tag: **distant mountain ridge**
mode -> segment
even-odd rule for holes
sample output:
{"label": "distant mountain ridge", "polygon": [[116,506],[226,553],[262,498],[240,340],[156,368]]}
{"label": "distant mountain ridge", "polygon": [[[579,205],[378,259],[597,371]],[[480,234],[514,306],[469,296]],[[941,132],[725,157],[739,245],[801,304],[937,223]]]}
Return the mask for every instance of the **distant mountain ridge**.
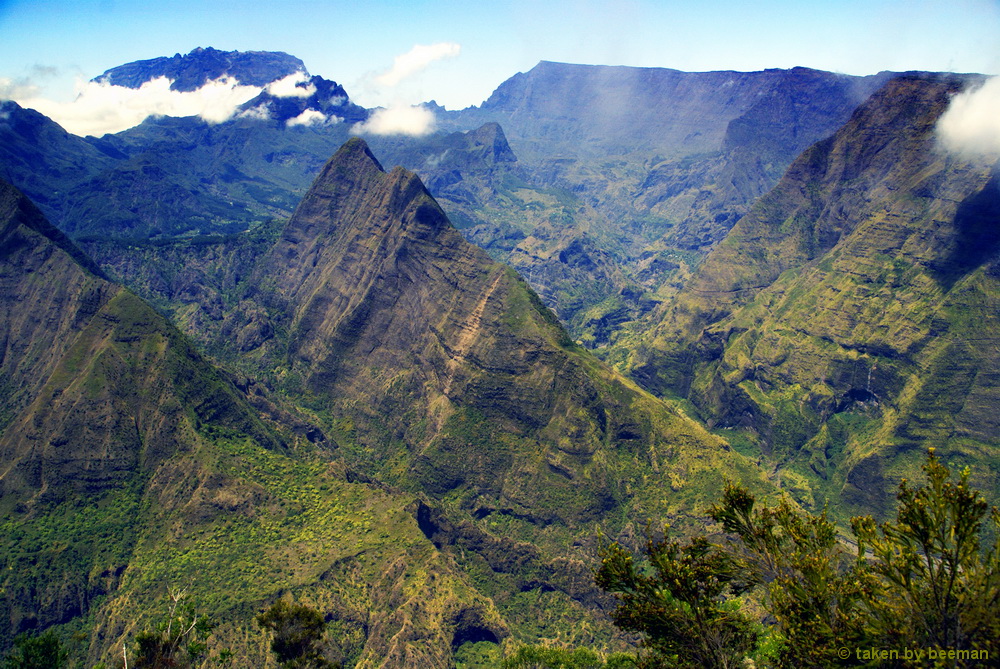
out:
{"label": "distant mountain ridge", "polygon": [[559,145],[559,153],[546,147],[545,155],[583,156],[599,147],[607,154],[626,153],[637,149],[649,154],[660,153],[664,159],[719,150],[723,145],[729,123],[754,109],[782,90],[825,90],[825,96],[804,97],[797,125],[788,131],[807,146],[810,123],[826,129],[840,120],[845,104],[850,110],[890,76],[888,72],[868,77],[855,77],[799,67],[787,70],[687,72],[667,68],[585,65],[541,61],[538,65],[503,82],[480,107],[451,114],[459,119],[463,114],[498,116],[521,158],[535,160],[543,146],[521,147],[516,143],[523,139]]}
{"label": "distant mountain ridge", "polygon": [[[777,178],[800,149],[830,133],[887,74],[861,79],[801,68],[750,73],[728,72],[688,73],[661,68],[602,67],[545,62],[502,83],[481,108],[435,112],[442,133],[425,138],[371,137],[369,142],[381,159],[419,171],[467,238],[524,271],[535,288],[587,346],[606,346],[617,330],[683,283],[695,263]],[[105,154],[127,157],[99,174],[85,168],[57,189],[34,188],[25,174],[9,177],[38,199],[59,191],[58,200],[42,206],[59,223],[70,209],[85,214],[65,223],[71,235],[108,234],[138,238],[240,231],[273,217],[287,216],[327,157],[348,138],[351,125],[367,118],[368,111],[353,104],[337,84],[315,76],[300,85],[317,89],[311,96],[277,98],[265,92],[245,105],[233,121],[214,126],[176,119],[152,119],[134,129],[90,143]],[[432,158],[447,150],[440,138],[449,131],[471,132],[497,122],[519,166],[513,171],[485,162],[443,172]],[[158,73],[175,61],[208,77],[219,73],[237,53],[203,49],[179,58],[155,60]],[[137,81],[155,72],[145,62],[130,65]],[[266,52],[245,52],[240,59],[270,61]],[[288,123],[301,120],[304,125],[286,129]],[[108,194],[101,205],[93,193]]]}
{"label": "distant mountain ridge", "polygon": [[[538,186],[564,190],[592,210],[585,216],[566,210],[554,233],[540,225],[536,234],[520,232],[523,242],[507,261],[522,267],[527,256],[541,282],[534,285],[589,347],[605,347],[625,324],[643,315],[651,302],[666,299],[683,283],[703,256],[749,208],[753,201],[773,186],[802,149],[836,131],[858,105],[893,75],[887,73],[862,78],[802,68],[748,72],[684,72],[663,68],[579,65],[543,61],[527,72],[511,76],[480,107],[442,114],[442,127],[465,128],[488,121],[500,123],[527,179]],[[484,220],[480,227],[463,230],[487,249],[520,233]],[[585,300],[558,288],[551,279],[566,275],[569,262],[574,276],[591,267]]]}
{"label": "distant mountain ridge", "polygon": [[142,84],[161,76],[172,80],[171,90],[184,91],[194,91],[208,82],[227,76],[237,79],[242,85],[263,86],[271,82],[299,72],[308,74],[305,65],[300,59],[283,52],[249,51],[221,51],[210,47],[204,48],[198,47],[186,55],[176,54],[172,57],[162,57],[128,63],[107,70],[93,80],[130,88],[139,88]]}
{"label": "distant mountain ridge", "polygon": [[[633,322],[682,287],[702,258],[779,178],[802,149],[836,131],[857,106],[893,74],[854,77],[808,69],[692,73],[669,69],[574,65],[544,61],[502,83],[481,107],[452,112],[436,109],[439,132],[423,138],[369,136],[371,148],[387,164],[398,163],[419,172],[464,235],[499,260],[515,266],[586,347],[602,350]],[[68,142],[33,143],[26,137],[12,137],[11,142],[37,154],[26,161],[19,155],[7,170],[8,177],[38,201],[46,213],[74,237],[100,235],[136,238],[240,232],[289,215],[326,158],[350,136],[351,128],[370,113],[353,103],[337,83],[314,76],[298,86],[311,95],[278,97],[264,91],[228,122],[212,126],[193,119],[156,118],[118,135],[88,139],[91,149]],[[462,167],[441,168],[457,155],[450,133],[474,134],[495,123],[515,160],[492,163],[487,155],[466,153]],[[194,69],[216,72],[233,53],[206,49],[180,58]],[[50,165],[67,158],[82,168],[58,173],[20,167],[19,162]]]}

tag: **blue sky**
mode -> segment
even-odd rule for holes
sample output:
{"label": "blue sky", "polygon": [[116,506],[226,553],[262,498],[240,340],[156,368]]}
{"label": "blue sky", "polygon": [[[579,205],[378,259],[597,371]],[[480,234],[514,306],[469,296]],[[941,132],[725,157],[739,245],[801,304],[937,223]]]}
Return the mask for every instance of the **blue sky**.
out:
{"label": "blue sky", "polygon": [[[344,2],[270,0],[137,2],[129,0],[0,0],[0,85],[34,87],[37,96],[72,99],[74,78],[90,78],[115,65],[210,46],[221,49],[286,51],[303,59],[310,71],[343,84],[354,100],[365,106],[386,105],[400,99],[413,103],[434,99],[452,109],[482,102],[503,80],[544,60],[584,63],[667,67],[692,71],[730,69],[747,71],[799,65],[854,74],[914,69],[1000,73],[1000,0],[881,0],[822,2],[702,0],[597,2],[582,0],[487,2],[441,0]],[[395,58],[419,45],[459,45],[389,91],[374,81],[392,67]]]}

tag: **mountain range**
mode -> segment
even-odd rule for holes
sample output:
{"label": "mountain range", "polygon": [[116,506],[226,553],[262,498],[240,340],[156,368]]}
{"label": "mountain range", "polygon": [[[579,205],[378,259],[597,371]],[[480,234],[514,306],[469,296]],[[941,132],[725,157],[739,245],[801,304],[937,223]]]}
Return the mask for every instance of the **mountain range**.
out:
{"label": "mountain range", "polygon": [[[994,321],[1000,251],[1000,177],[995,163],[941,151],[935,127],[953,97],[983,77],[920,73],[852,77],[806,69],[703,73],[544,63],[503,83],[483,105],[453,112],[433,106],[438,130],[424,137],[351,135],[369,116],[337,83],[311,75],[287,53],[198,51],[125,65],[97,78],[132,88],[163,75],[184,91],[228,75],[263,90],[228,121],[159,117],[116,135],[81,138],[8,100],[0,112],[0,246],[0,520],[3,524],[0,651],[21,631],[55,628],[80,660],[104,662],[167,612],[167,589],[180,590],[216,623],[208,656],[228,650],[245,666],[273,666],[253,616],[278,598],[291,597],[322,610],[329,625],[329,659],[358,667],[494,666],[501,654],[524,642],[621,649],[633,642],[611,625],[611,600],[592,584],[599,534],[639,548],[648,521],[704,532],[704,511],[730,479],[765,497],[784,494],[805,510],[827,509],[841,523],[855,513],[889,514],[899,479],[914,477],[929,445],[953,466],[971,466],[977,486],[993,495],[998,477]],[[302,94],[278,95],[267,85],[290,77]],[[288,123],[304,114],[323,116],[322,124]]]}

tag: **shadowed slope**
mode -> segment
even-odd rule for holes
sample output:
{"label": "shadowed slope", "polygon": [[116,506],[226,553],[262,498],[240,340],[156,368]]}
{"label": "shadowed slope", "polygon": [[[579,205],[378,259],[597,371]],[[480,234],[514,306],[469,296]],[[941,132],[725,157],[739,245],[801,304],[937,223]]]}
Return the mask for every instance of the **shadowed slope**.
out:
{"label": "shadowed slope", "polygon": [[[246,409],[241,409],[234,392],[199,357],[174,328],[133,295],[111,283],[21,194],[5,183],[0,192],[2,266],[0,298],[7,304],[0,319],[0,339],[4,347],[0,361],[6,386],[2,404],[5,431],[0,441],[3,491],[10,496],[24,483],[28,489],[59,496],[64,481],[103,488],[103,481],[152,466],[188,439],[182,436],[188,420],[206,420],[238,429],[271,443],[274,439]],[[178,400],[193,412],[188,416],[169,414],[182,411]]]}

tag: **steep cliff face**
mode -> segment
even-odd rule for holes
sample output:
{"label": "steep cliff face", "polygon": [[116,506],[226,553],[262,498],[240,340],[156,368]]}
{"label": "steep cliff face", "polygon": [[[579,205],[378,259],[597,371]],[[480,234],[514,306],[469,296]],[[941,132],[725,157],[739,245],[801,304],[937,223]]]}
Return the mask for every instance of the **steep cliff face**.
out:
{"label": "steep cliff face", "polygon": [[[662,244],[687,250],[707,249],[719,241],[739,218],[748,212],[752,203],[775,185],[791,162],[812,143],[831,134],[847,121],[854,109],[888,78],[887,73],[863,79],[799,68],[786,71],[767,71],[752,92],[745,93],[739,114],[728,121],[717,155],[694,159],[681,165],[671,160],[654,167],[639,188],[635,205],[676,223],[664,236]],[[749,80],[751,75],[743,75],[740,79]]]}
{"label": "steep cliff face", "polygon": [[993,371],[997,364],[992,344],[997,254],[1000,249],[1000,194],[995,167],[950,156],[936,146],[935,125],[951,97],[968,82],[959,77],[911,76],[894,79],[870,99],[835,136],[810,148],[793,164],[777,187],[761,199],[709,256],[675,300],[665,305],[652,332],[652,349],[635,368],[635,375],[650,387],[687,394],[718,426],[743,426],[754,430],[764,451],[814,483],[801,485],[804,498],[842,498],[855,510],[867,505],[885,508],[898,478],[913,469],[921,446],[944,446],[957,463],[975,461],[990,468],[983,476],[996,476]]}
{"label": "steep cliff face", "polygon": [[[4,427],[35,397],[72,341],[69,331],[77,330],[117,292],[103,280],[100,270],[76,251],[66,237],[49,225],[39,209],[12,187],[0,183],[0,220],[4,221],[0,234],[0,256],[6,269],[0,277],[0,296],[5,306],[1,323],[3,347],[0,357],[0,369],[3,373]],[[53,285],[65,287],[65,292],[53,290]],[[33,306],[29,309],[21,306],[22,301]]]}

